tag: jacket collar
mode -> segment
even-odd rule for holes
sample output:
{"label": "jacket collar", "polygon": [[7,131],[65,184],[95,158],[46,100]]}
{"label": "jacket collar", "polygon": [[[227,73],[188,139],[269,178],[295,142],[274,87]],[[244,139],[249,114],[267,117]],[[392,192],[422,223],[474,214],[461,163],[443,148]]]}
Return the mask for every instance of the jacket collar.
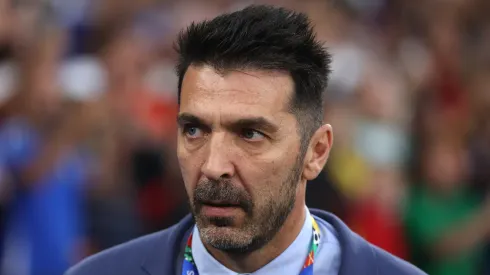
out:
{"label": "jacket collar", "polygon": [[[172,227],[160,232],[160,236],[149,251],[141,265],[142,268],[148,275],[173,274],[181,275],[182,262],[185,243],[194,226],[194,222],[191,215],[187,215],[184,219]],[[353,232],[338,218],[332,214],[316,209],[310,209],[310,213],[314,216],[327,222],[332,225],[337,232],[342,254],[339,275],[345,275],[364,274],[366,270],[372,270],[376,268],[375,254],[373,248],[359,236]]]}

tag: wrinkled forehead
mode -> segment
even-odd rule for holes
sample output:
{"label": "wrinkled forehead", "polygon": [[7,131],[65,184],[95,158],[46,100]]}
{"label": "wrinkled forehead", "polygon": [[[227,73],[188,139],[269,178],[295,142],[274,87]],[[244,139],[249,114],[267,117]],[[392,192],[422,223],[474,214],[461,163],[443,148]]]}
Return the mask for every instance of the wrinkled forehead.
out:
{"label": "wrinkled forehead", "polygon": [[293,89],[294,85],[291,77],[287,73],[271,71],[251,70],[231,70],[224,72],[218,72],[213,68],[209,66],[190,66],[183,79],[180,100],[180,112],[215,113],[241,114],[256,115],[268,115],[273,116],[279,113],[284,113],[289,111],[289,104],[293,94]]}

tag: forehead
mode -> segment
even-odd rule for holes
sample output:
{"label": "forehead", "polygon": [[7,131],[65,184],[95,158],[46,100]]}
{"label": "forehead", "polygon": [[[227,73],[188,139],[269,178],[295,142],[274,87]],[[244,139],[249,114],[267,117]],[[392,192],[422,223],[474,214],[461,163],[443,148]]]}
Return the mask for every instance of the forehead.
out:
{"label": "forehead", "polygon": [[210,66],[190,66],[185,75],[182,84],[180,103],[181,112],[190,111],[206,114],[211,112],[218,113],[253,115],[274,115],[278,113],[284,113],[288,111],[288,106],[293,93],[293,82],[291,77],[287,73],[263,71],[258,70],[228,71],[224,73],[220,73]]}

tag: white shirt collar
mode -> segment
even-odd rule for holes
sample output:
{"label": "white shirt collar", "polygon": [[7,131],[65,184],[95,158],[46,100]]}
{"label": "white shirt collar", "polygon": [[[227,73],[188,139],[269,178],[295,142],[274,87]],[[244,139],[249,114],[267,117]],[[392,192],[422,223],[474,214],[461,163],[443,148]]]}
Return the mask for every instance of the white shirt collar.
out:
{"label": "white shirt collar", "polygon": [[[312,234],[312,224],[310,212],[305,205],[306,216],[303,227],[297,237],[285,251],[272,261],[252,274],[257,275],[277,274],[292,275],[299,275],[309,251]],[[200,275],[234,275],[241,274],[230,270],[218,262],[207,250],[202,243],[197,226],[195,226],[193,231],[192,248],[193,257]]]}

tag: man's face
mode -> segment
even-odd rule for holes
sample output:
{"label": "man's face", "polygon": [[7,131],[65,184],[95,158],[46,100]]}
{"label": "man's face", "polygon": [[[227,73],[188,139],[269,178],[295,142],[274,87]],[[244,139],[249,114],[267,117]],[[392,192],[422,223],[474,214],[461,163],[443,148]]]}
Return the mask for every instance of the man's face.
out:
{"label": "man's face", "polygon": [[293,82],[290,76],[284,73],[249,70],[245,71],[230,71],[221,75],[209,66],[191,66],[187,71],[183,80],[179,116],[178,157],[191,207],[203,241],[209,245],[225,251],[244,252],[259,248],[267,243],[279,230],[293,207],[303,167],[296,117],[288,111],[289,101],[293,94]]}

